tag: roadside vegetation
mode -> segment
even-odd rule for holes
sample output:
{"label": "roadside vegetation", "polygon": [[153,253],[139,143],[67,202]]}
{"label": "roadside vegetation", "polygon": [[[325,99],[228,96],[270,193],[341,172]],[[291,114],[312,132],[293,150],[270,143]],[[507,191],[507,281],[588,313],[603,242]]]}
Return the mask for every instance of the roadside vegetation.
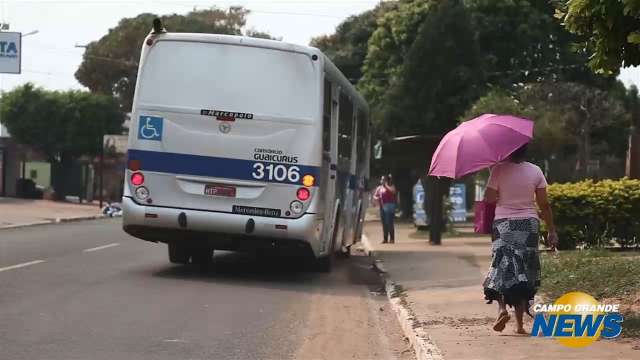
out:
{"label": "roadside vegetation", "polygon": [[640,251],[587,250],[581,251],[562,251],[556,254],[552,253],[545,253],[541,255],[542,267],[542,281],[541,292],[550,302],[567,292],[580,291],[590,294],[600,301],[608,303],[620,303],[624,320],[622,337],[640,337]]}

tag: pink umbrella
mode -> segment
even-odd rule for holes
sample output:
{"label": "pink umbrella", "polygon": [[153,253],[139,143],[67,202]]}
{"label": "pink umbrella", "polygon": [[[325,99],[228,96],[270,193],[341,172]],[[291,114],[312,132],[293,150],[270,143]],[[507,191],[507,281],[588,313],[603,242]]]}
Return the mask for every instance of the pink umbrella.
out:
{"label": "pink umbrella", "polygon": [[491,166],[506,159],[511,153],[530,141],[533,136],[533,121],[508,115],[485,114],[472,120],[463,123],[445,135],[433,155],[428,175],[458,178]]}

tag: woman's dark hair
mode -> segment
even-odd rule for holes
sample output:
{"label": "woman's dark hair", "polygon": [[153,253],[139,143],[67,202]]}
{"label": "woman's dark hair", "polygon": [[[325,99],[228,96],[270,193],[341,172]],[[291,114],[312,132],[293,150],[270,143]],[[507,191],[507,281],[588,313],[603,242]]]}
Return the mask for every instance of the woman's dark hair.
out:
{"label": "woman's dark hair", "polygon": [[389,185],[391,186],[394,185],[393,178],[391,174],[387,174],[389,175],[385,176],[385,182]]}
{"label": "woman's dark hair", "polygon": [[516,150],[510,155],[509,159],[511,162],[520,163],[525,161],[527,157],[528,147],[529,143],[526,143]]}

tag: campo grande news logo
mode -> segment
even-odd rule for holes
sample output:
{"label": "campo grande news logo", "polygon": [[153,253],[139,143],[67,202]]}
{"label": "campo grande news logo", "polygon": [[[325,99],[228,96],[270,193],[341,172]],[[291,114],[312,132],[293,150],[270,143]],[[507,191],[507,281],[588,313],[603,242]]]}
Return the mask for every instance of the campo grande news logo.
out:
{"label": "campo grande news logo", "polygon": [[535,304],[533,309],[536,313],[531,334],[533,336],[553,337],[566,346],[575,348],[588,346],[600,337],[607,338],[615,338],[621,334],[623,318],[619,311],[619,304],[600,304],[594,297],[582,292],[571,292],[563,295],[552,304]]}

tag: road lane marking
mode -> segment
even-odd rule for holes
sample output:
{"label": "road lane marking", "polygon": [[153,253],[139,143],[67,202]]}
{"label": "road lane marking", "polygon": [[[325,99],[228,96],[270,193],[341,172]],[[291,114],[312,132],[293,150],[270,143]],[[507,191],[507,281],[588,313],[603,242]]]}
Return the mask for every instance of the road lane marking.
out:
{"label": "road lane marking", "polygon": [[32,261],[14,265],[6,267],[0,268],[0,272],[16,269],[25,267],[41,263],[45,262],[45,260],[34,260],[36,261]]}
{"label": "road lane marking", "polygon": [[84,252],[92,252],[108,248],[114,247],[119,245],[119,243],[112,243],[110,244],[109,244],[97,247],[86,249],[82,251]]}

